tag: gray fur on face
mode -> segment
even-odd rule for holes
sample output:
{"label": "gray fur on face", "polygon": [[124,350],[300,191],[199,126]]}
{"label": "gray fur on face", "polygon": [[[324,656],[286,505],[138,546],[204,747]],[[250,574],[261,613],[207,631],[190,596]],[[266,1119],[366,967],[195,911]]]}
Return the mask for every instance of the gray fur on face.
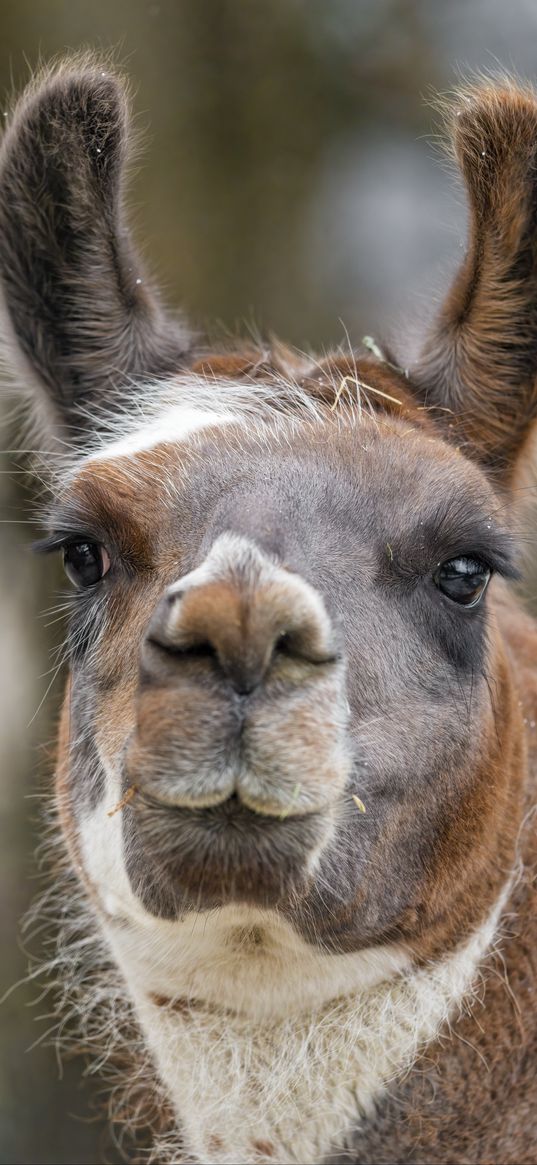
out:
{"label": "gray fur on face", "polygon": [[[325,604],[346,675],[340,708],[347,707],[345,738],[349,764],[343,784],[334,794],[327,784],[327,807],[309,818],[267,822],[239,804],[189,810],[172,802],[177,781],[196,781],[200,763],[212,757],[215,772],[224,741],[230,758],[261,715],[274,732],[271,763],[278,766],[280,754],[307,783],[311,739],[299,730],[277,731],[282,681],[269,679],[246,699],[236,697],[209,656],[186,661],[186,672],[163,672],[158,681],[154,738],[145,758],[140,751],[141,720],[124,730],[124,793],[134,783],[139,791],[124,819],[125,850],[131,882],[149,910],[166,917],[236,899],[279,906],[306,937],[338,950],[352,950],[395,934],[405,914],[420,912],[425,870],[434,868],[439,841],[473,789],[473,774],[480,747],[479,729],[489,701],[486,614],[453,607],[431,582],[434,567],[460,547],[481,546],[491,537],[506,551],[506,535],[489,521],[494,495],[479,472],[468,465],[462,479],[455,454],[438,461],[436,445],[395,425],[390,435],[371,422],[361,428],[319,429],[316,434],[268,435],[264,450],[244,432],[198,440],[195,452],[184,451],[175,479],[170,465],[149,553],[156,579],[149,604],[143,576],[115,580],[118,619],[143,625],[137,607],[144,607],[148,624],[169,586],[206,562],[222,538],[244,539],[313,588]],[[75,684],[88,685],[100,670],[98,648],[87,670],[84,657],[75,666]],[[324,718],[334,707],[325,705],[318,712],[320,757]],[[138,654],[144,642],[143,630],[127,651]],[[119,664],[114,684],[120,688],[124,671]],[[365,815],[359,812],[352,794],[364,801]],[[392,489],[404,504],[394,507]]]}

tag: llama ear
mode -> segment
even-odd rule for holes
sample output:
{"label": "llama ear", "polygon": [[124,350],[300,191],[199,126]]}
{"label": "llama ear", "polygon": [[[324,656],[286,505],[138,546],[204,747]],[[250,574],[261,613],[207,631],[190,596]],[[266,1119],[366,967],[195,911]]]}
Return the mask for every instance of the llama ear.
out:
{"label": "llama ear", "polygon": [[467,254],[425,345],[415,375],[424,403],[439,408],[439,417],[448,421],[461,446],[499,477],[508,482],[537,415],[537,98],[531,89],[519,88],[508,82],[499,87],[489,84],[461,91],[447,113],[453,148],[467,185],[470,214],[470,234]]}
{"label": "llama ear", "polygon": [[53,430],[75,440],[96,423],[99,411],[110,412],[137,380],[163,376],[176,370],[189,343],[185,327],[167,317],[143,272],[123,218],[123,182],[128,143],[128,104],[123,82],[90,61],[58,65],[32,84],[15,107],[0,149],[0,288],[4,305],[6,358],[19,383],[37,389]]}

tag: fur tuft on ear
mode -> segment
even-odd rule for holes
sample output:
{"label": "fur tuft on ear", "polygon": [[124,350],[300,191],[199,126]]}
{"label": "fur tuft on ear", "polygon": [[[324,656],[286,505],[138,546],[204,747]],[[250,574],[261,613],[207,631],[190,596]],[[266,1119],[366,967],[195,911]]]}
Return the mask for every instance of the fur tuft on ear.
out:
{"label": "fur tuft on ear", "polygon": [[509,480],[537,416],[537,97],[533,90],[504,79],[500,84],[485,82],[458,90],[453,101],[442,106],[454,153],[464,177],[469,197],[470,230],[467,254],[432,329],[413,375],[425,403],[444,411],[460,444],[500,479]]}
{"label": "fur tuft on ear", "polygon": [[127,387],[131,396],[134,381],[168,375],[178,369],[189,344],[186,326],[167,317],[143,270],[125,225],[123,207],[124,170],[129,148],[129,108],[125,83],[90,55],[61,62],[41,73],[16,102],[0,147],[0,291],[4,309],[6,361],[21,385],[39,389],[47,420],[54,432],[76,440],[99,412],[125,400]]}

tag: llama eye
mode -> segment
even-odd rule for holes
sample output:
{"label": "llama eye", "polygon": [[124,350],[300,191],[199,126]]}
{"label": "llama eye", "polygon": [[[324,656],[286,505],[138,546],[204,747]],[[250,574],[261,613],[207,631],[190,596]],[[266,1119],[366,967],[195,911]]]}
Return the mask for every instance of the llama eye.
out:
{"label": "llama eye", "polygon": [[64,566],[66,574],[74,585],[80,587],[88,587],[98,582],[108,572],[110,565],[110,558],[104,547],[94,542],[81,540],[67,544],[64,549]]}
{"label": "llama eye", "polygon": [[491,574],[490,568],[481,560],[468,557],[460,557],[443,562],[432,577],[436,585],[447,597],[455,602],[466,607],[473,607],[477,605],[485,593]]}

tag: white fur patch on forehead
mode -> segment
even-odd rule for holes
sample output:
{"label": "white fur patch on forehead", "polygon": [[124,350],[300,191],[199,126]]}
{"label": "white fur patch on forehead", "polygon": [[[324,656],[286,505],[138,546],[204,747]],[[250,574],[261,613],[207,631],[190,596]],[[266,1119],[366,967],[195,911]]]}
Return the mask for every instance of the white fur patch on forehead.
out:
{"label": "white fur patch on forehead", "polygon": [[194,407],[188,404],[178,404],[168,408],[155,418],[146,420],[140,427],[106,445],[90,454],[86,461],[118,459],[132,456],[139,452],[167,442],[182,443],[195,433],[205,428],[228,423],[239,419],[232,414],[213,411]]}
{"label": "white fur patch on forehead", "polygon": [[[113,409],[90,416],[84,412],[84,428],[87,439],[84,445],[61,453],[56,450],[49,470],[60,487],[89,462],[135,456],[137,452],[151,448],[165,442],[180,443],[196,437],[205,428],[233,423],[242,425],[245,431],[260,438],[272,427],[301,425],[305,421],[312,423],[326,422],[327,414],[320,402],[298,384],[276,376],[269,383],[245,379],[236,381],[190,373],[164,381],[132,385],[132,397],[121,407],[116,402]],[[353,410],[346,406],[331,418],[336,425],[349,423]]]}
{"label": "white fur patch on forehead", "polygon": [[237,381],[189,374],[166,381],[132,386],[132,401],[120,409],[91,419],[95,427],[93,438],[82,454],[83,462],[104,458],[129,456],[163,442],[181,442],[205,427],[233,422],[246,424],[251,427],[284,419],[319,421],[325,416],[317,400],[297,384],[276,377],[269,383],[245,380]]}

